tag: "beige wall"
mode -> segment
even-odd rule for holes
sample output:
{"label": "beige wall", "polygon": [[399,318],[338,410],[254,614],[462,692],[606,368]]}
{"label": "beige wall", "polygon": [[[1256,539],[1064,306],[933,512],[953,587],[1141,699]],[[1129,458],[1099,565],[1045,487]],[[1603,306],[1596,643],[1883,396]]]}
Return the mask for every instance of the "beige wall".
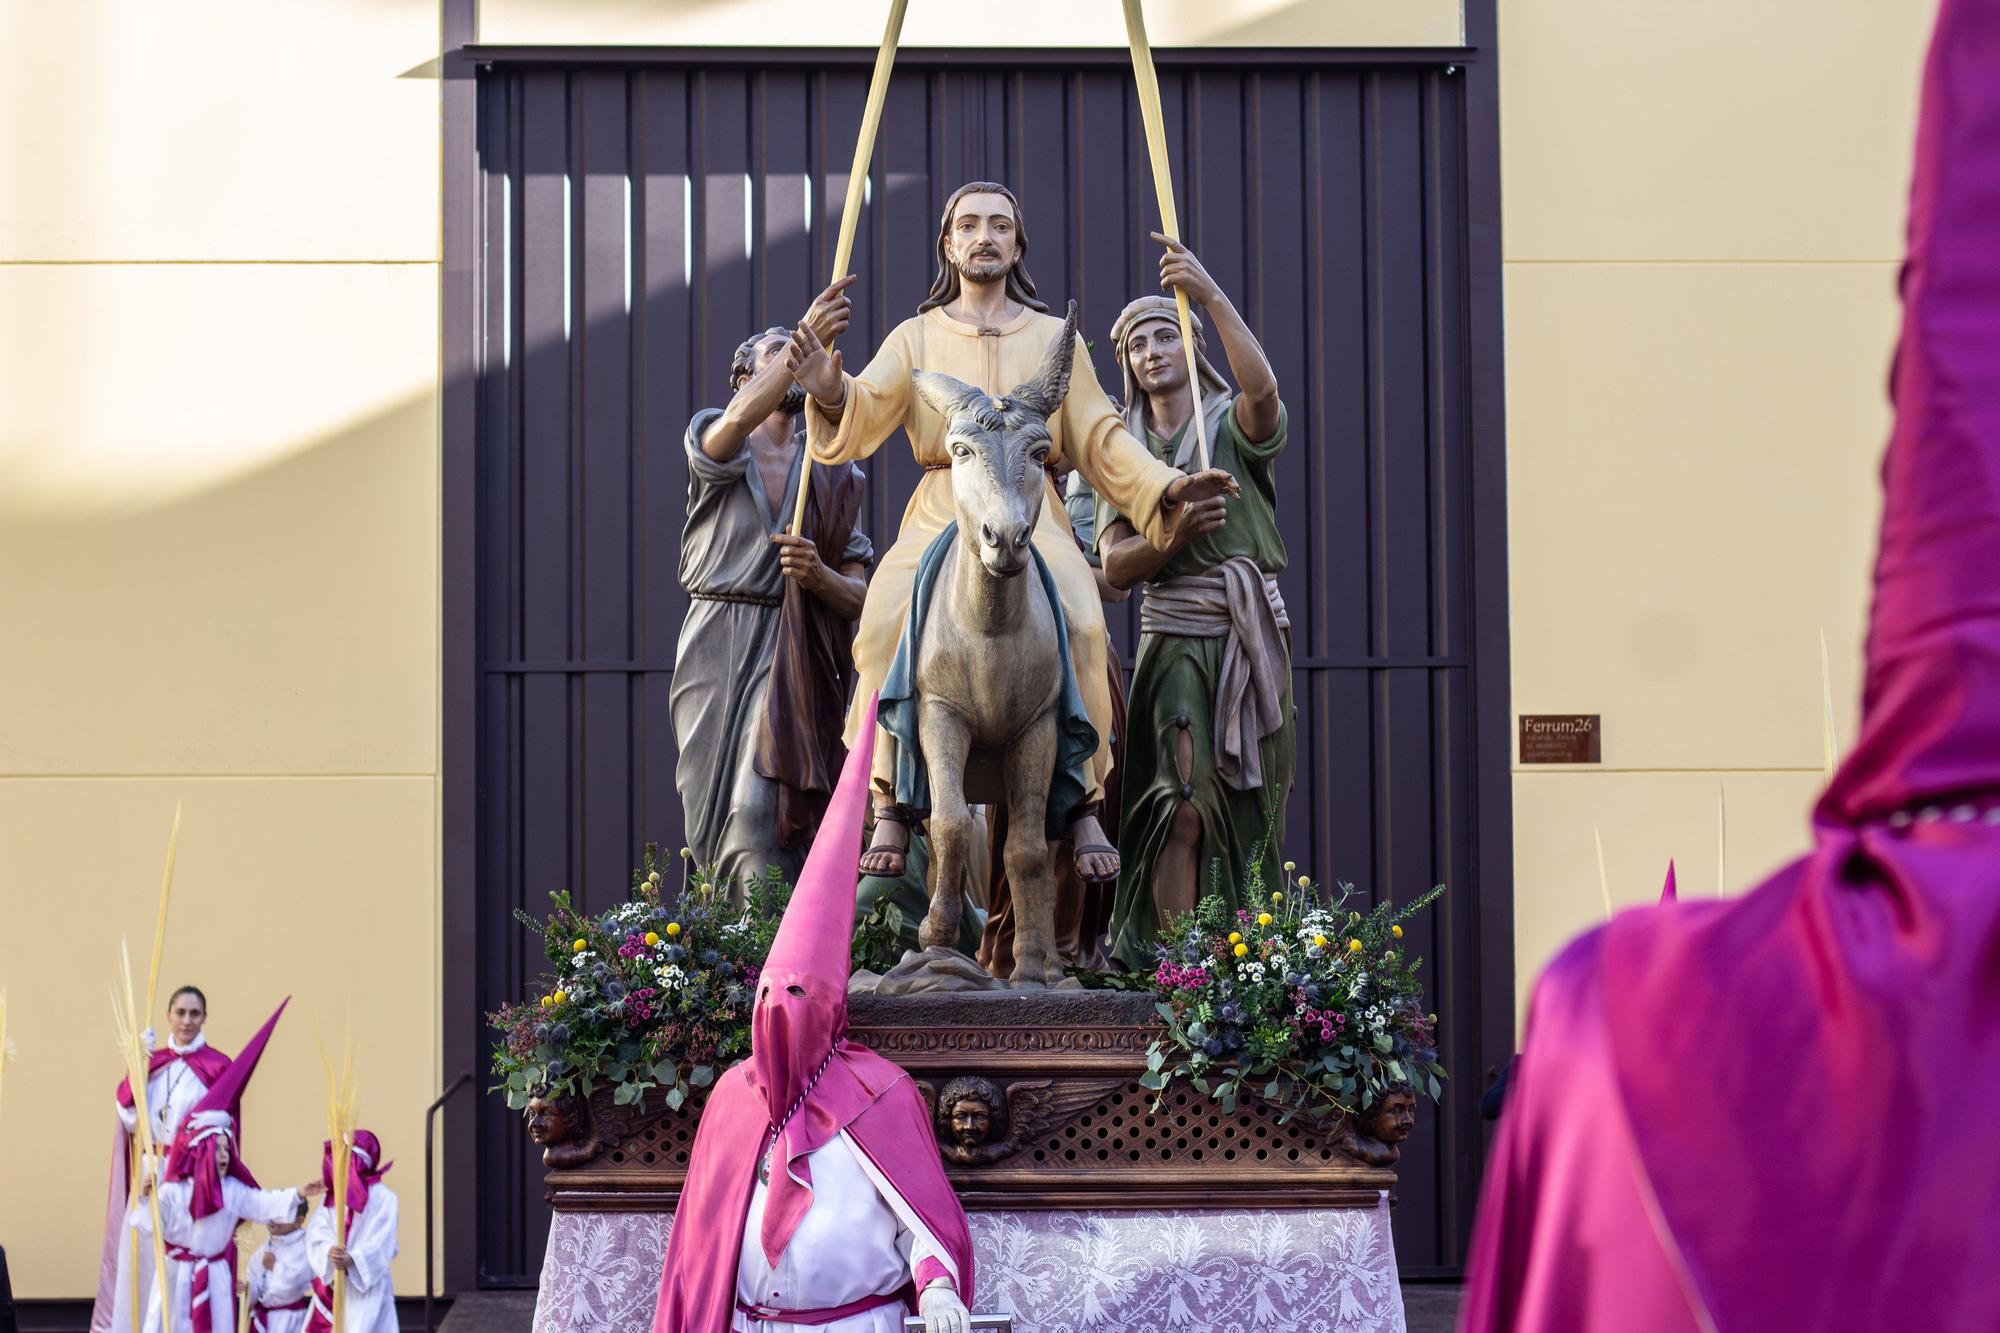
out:
{"label": "beige wall", "polygon": [[125,0],[0,5],[0,294],[0,968],[15,1049],[0,1127],[0,1230],[19,1297],[86,1297],[94,1288],[116,1064],[105,1001],[123,932],[144,975],[161,860],[176,801],[186,812],[162,989],[190,979],[209,990],[216,1044],[233,1051],[285,993],[294,997],[247,1105],[250,1159],[267,1183],[296,1183],[316,1173],[325,1105],[315,1041],[356,1027],[363,1116],[404,1164],[390,1179],[407,1197],[397,1286],[421,1290],[421,1112],[436,1085],[437,82],[397,77],[437,52],[436,0],[208,0],[194,7]]}
{"label": "beige wall", "polygon": [[[481,0],[479,40],[495,44],[555,44],[873,46],[879,41],[889,4],[882,0],[651,0]],[[1461,0],[1146,0],[1148,38],[1157,46],[1451,46],[1462,42]],[[1014,0],[989,14],[1003,31],[968,36],[966,7],[917,0],[908,6],[902,38],[905,45],[935,47],[994,43],[1014,47],[1125,46],[1122,6],[1115,0]]]}
{"label": "beige wall", "polygon": [[1839,735],[1851,738],[1877,498],[1875,468],[1889,420],[1883,388],[1896,325],[1894,290],[1921,52],[1933,6],[1787,0],[1752,6],[1708,0],[1666,11],[1633,1],[1512,0],[1500,5],[1513,676],[1515,712],[1598,712],[1605,718],[1601,768],[1516,768],[1516,940],[1520,995],[1560,943],[1604,915],[1592,833],[1601,828],[1614,901],[1651,901],[1670,856],[1679,858],[1684,893],[1717,891],[1717,791],[1727,800],[1727,889],[1740,890],[1804,847],[1822,762],[1820,631],[1827,635]]}

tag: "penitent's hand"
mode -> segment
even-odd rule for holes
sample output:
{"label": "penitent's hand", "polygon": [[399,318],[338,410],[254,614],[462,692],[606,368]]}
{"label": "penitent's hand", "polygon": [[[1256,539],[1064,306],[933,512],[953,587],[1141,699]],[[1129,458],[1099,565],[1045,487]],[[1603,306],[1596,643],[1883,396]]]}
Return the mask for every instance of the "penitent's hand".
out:
{"label": "penitent's hand", "polygon": [[832,406],[843,401],[845,392],[840,351],[828,352],[821,340],[808,325],[802,323],[795,330],[786,351],[786,367],[799,384],[821,405]]}
{"label": "penitent's hand", "polygon": [[969,1319],[966,1307],[948,1283],[941,1280],[927,1288],[919,1297],[919,1312],[924,1321],[926,1333],[969,1333]]}

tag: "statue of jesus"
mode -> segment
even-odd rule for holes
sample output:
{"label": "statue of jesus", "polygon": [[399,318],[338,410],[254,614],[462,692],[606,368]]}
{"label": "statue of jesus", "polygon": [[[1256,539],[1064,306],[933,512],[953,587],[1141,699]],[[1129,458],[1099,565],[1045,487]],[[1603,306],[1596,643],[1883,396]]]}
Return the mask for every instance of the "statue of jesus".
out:
{"label": "statue of jesus", "polygon": [[[955,516],[943,417],[912,391],[914,370],[940,371],[995,396],[1032,378],[1063,321],[1047,313],[1025,266],[1027,243],[1019,201],[1005,185],[974,181],[957,189],[945,203],[937,243],[938,271],[932,290],[915,315],[893,330],[860,375],[843,373],[840,352],[825,349],[813,329],[846,326],[852,276],[840,279],[820,295],[794,334],[787,362],[806,394],[807,445],[815,462],[838,465],[869,457],[899,426],[906,431],[925,473],[906,509],[896,542],[881,560],[866,594],[853,653],[860,683],[854,697],[865,702],[881,687],[897,648],[921,555]],[[1050,466],[1067,462],[1146,538],[1165,550],[1184,521],[1212,518],[1240,488],[1231,473],[1212,469],[1188,475],[1160,460],[1134,438],[1098,383],[1080,339],[1066,397],[1048,423],[1052,438]],[[1099,744],[1080,775],[1085,798],[1071,813],[1070,837],[1079,878],[1098,883],[1116,877],[1120,862],[1097,817],[1112,752],[1112,703],[1108,686],[1109,643],[1095,578],[1075,539],[1052,480],[1032,540],[1057,584],[1078,689]],[[894,740],[879,736],[873,771],[876,835],[860,866],[865,874],[896,876],[904,871],[908,816],[897,802]],[[849,711],[846,743],[854,747],[863,708]]]}

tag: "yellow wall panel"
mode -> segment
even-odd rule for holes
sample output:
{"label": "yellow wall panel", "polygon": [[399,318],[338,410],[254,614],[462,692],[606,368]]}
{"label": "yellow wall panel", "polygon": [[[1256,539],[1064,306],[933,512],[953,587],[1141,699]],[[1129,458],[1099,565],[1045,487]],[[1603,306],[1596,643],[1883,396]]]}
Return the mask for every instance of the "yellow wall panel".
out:
{"label": "yellow wall panel", "polygon": [[1511,0],[1499,6],[1506,254],[1513,260],[1646,259],[1899,259],[1920,64],[1935,6],[1852,0],[1770,0],[1759,5],[1707,0],[1665,8],[1632,0]]}
{"label": "yellow wall panel", "polygon": [[[497,44],[559,44],[873,46],[880,40],[887,2],[828,4],[806,0],[483,0],[480,9],[480,41]],[[1151,0],[1146,6],[1149,37],[1156,46],[1338,46],[1457,45],[1463,40],[1459,0]],[[956,6],[911,4],[902,40],[908,46],[1002,45],[1010,47],[1125,46],[1121,6],[1112,0],[1080,5],[1071,0],[1018,0],[1001,11],[983,13]]]}
{"label": "yellow wall panel", "polygon": [[201,985],[211,1001],[211,1039],[231,1054],[287,993],[294,998],[256,1074],[245,1110],[247,1160],[266,1185],[298,1184],[318,1175],[326,1098],[316,1038],[337,1046],[352,1020],[361,1117],[402,1165],[388,1180],[403,1199],[397,1289],[414,1294],[422,1289],[422,1112],[437,1088],[435,937],[433,927],[433,778],[200,780],[0,780],[0,895],[6,903],[6,929],[0,932],[0,980],[9,987],[9,1035],[18,1053],[5,1081],[5,1136],[0,1138],[0,1220],[17,1297],[87,1297],[95,1287],[118,1064],[106,1001],[122,932],[131,942],[137,986],[143,990],[162,860],[176,800],[186,807],[159,1000],[180,983]]}
{"label": "yellow wall panel", "polygon": [[[1516,991],[1521,1015],[1542,967],[1575,935],[1606,919],[1593,830],[1601,833],[1613,910],[1657,902],[1669,859],[1675,860],[1682,899],[1717,897],[1719,885],[1734,895],[1753,886],[1774,869],[1810,848],[1809,811],[1824,782],[1820,771],[1761,773],[1602,773],[1517,771],[1514,778]],[[1718,880],[1717,793],[1722,795],[1727,831],[1726,879]]]}
{"label": "yellow wall panel", "polygon": [[0,260],[435,259],[437,252],[438,84],[434,78],[398,78],[438,53],[437,0],[206,0],[194,5],[146,0],[25,0],[0,6],[0,172],[11,202],[0,214]]}
{"label": "yellow wall panel", "polygon": [[1820,630],[1827,633],[1839,732],[1850,735],[1858,699],[1858,664],[1879,495],[1875,472],[1890,420],[1883,387],[1897,319],[1890,266],[1511,266],[1507,272],[1509,513],[1513,693],[1516,712],[1603,714],[1605,767],[1667,769],[1817,767],[1822,755]]}
{"label": "yellow wall panel", "polygon": [[1,266],[0,414],[0,773],[434,773],[436,614],[435,270],[427,266]]}

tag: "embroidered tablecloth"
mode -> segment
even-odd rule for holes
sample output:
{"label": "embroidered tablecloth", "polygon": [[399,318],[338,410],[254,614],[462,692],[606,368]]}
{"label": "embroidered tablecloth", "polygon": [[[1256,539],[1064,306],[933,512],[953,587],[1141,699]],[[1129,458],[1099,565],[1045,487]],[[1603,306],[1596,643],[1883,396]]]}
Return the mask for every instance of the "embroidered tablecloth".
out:
{"label": "embroidered tablecloth", "polygon": [[[1013,1314],[1018,1333],[1403,1333],[1405,1326],[1386,1195],[1373,1209],[1164,1210],[1145,1212],[1026,1211],[975,1213],[970,1218],[978,1263],[974,1311]],[[553,1217],[539,1293],[533,1333],[649,1333],[670,1218],[663,1214],[558,1212]]]}

